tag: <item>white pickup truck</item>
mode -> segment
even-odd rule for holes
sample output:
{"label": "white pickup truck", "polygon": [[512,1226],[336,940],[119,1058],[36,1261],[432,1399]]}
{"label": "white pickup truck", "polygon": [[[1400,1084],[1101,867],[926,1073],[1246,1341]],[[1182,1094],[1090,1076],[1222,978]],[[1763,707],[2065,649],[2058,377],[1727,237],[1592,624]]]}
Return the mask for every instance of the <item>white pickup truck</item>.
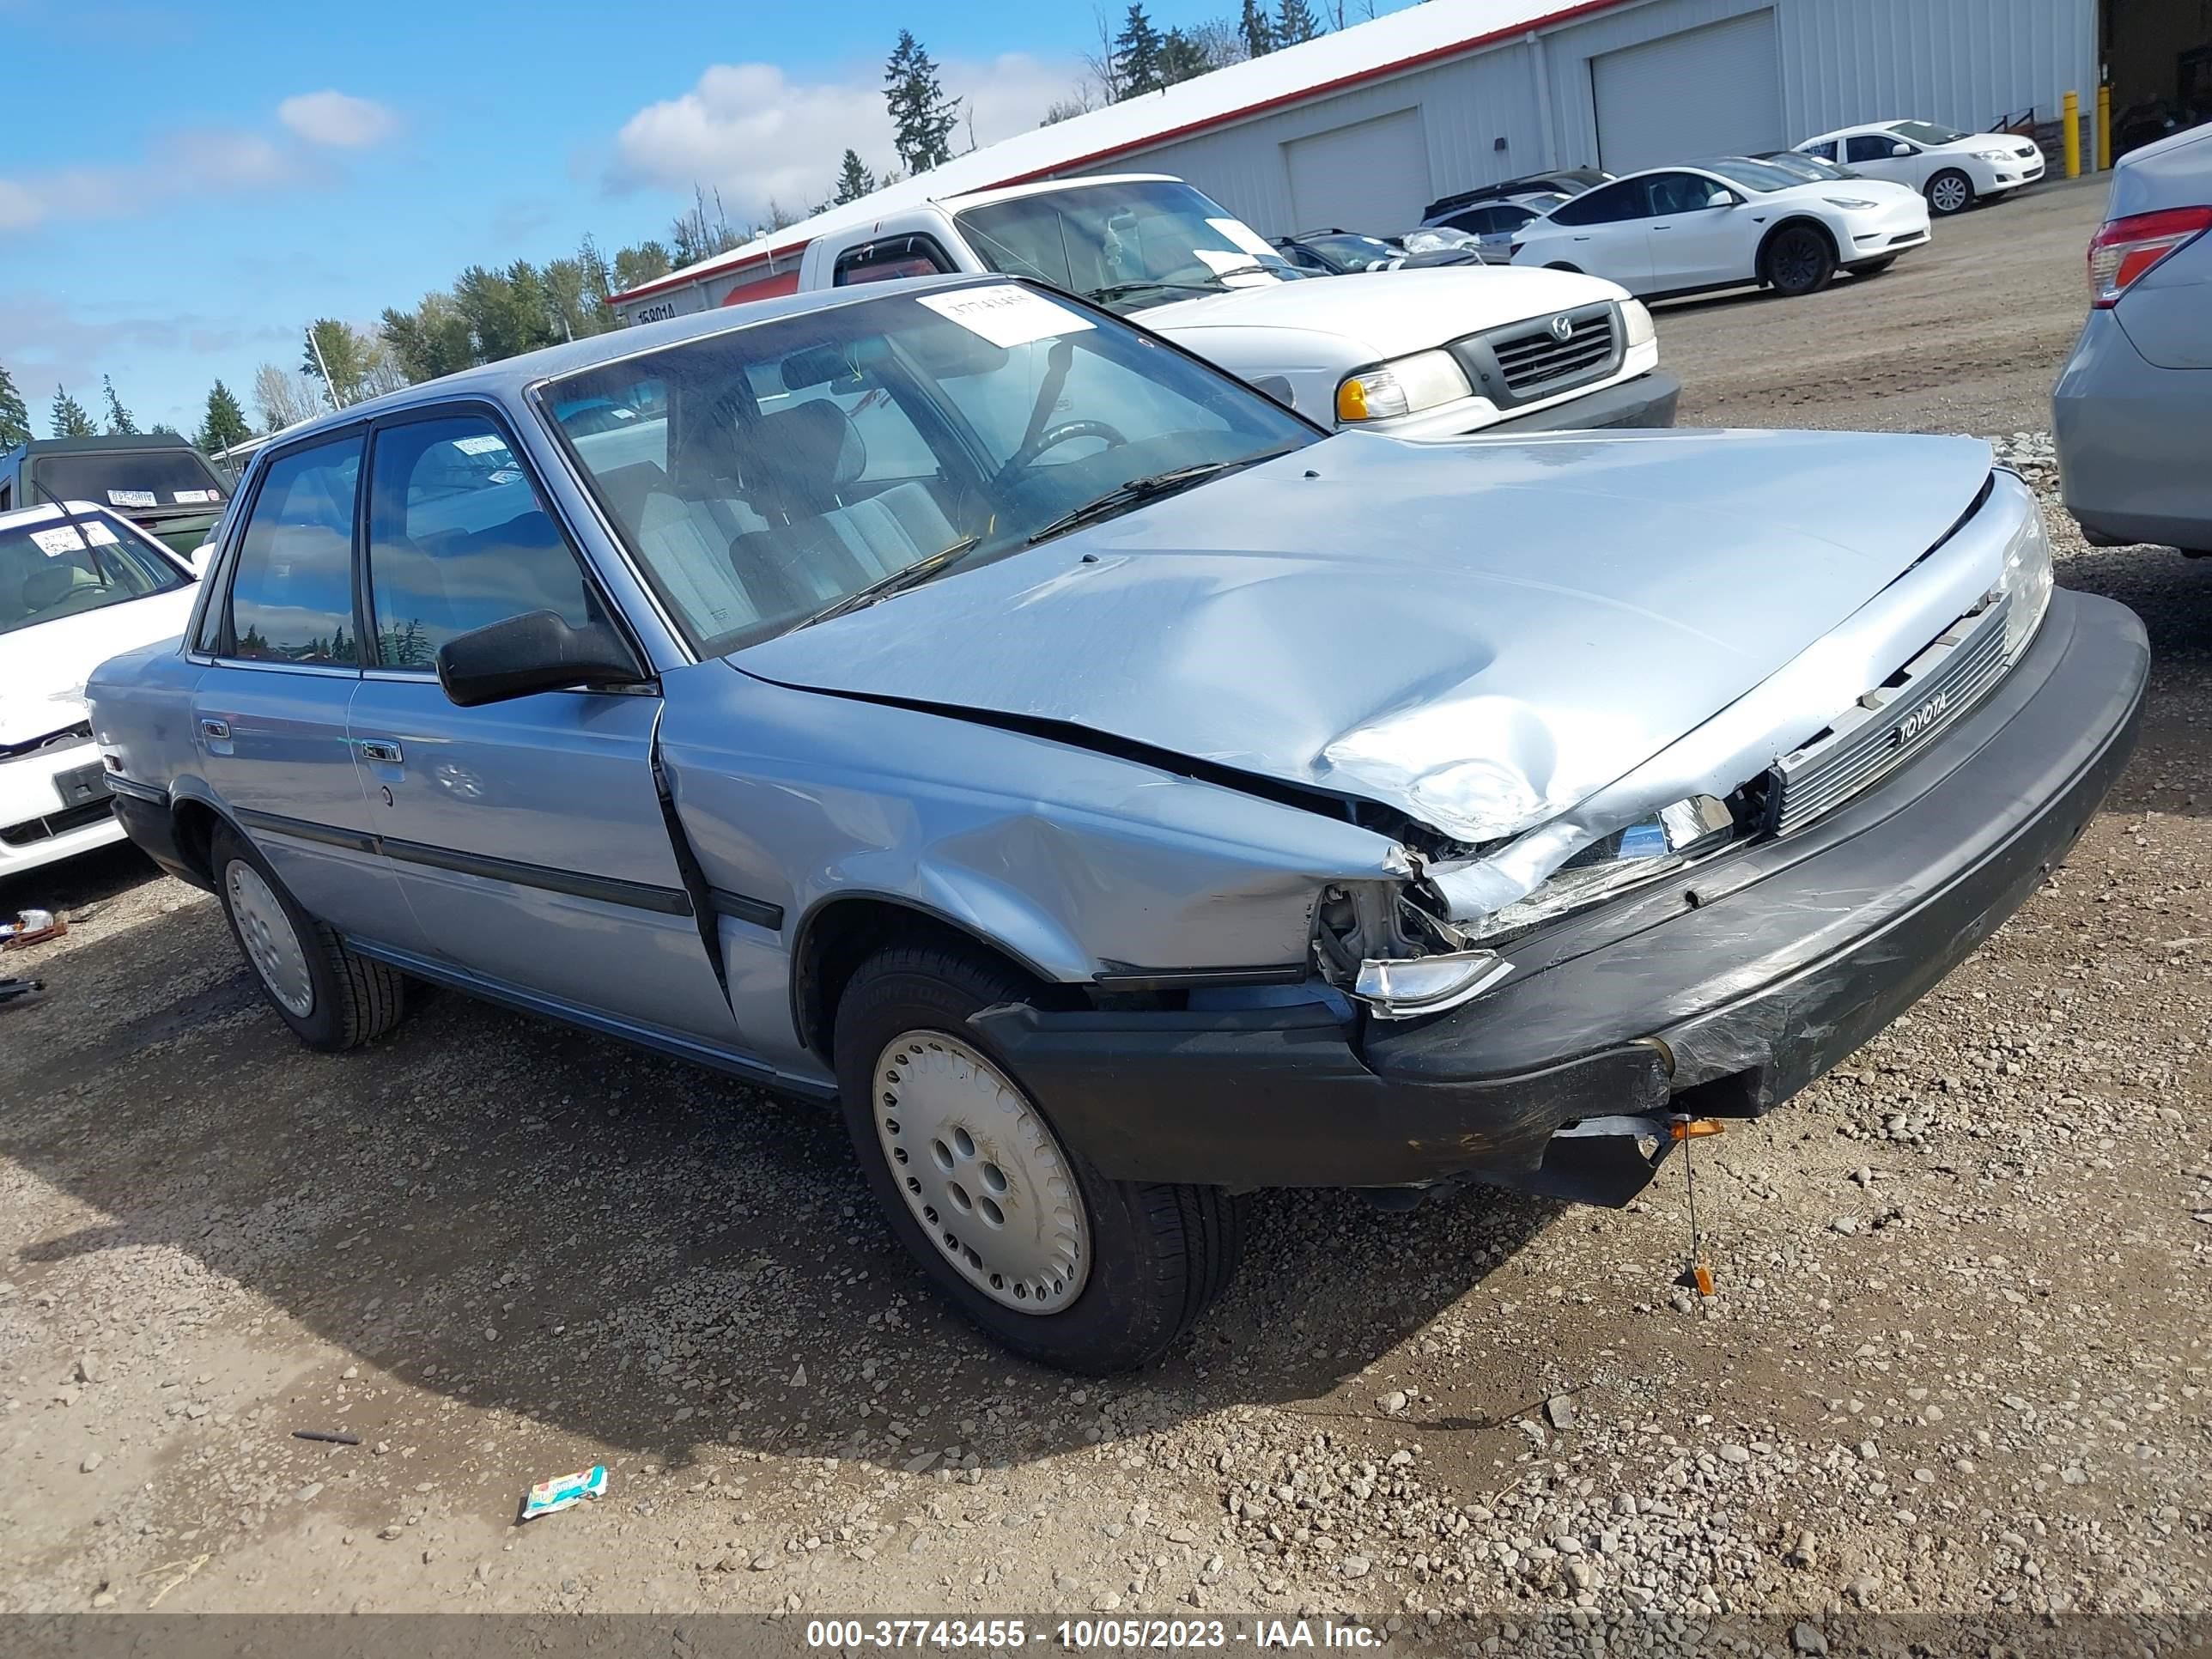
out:
{"label": "white pickup truck", "polygon": [[995,272],[1034,277],[1132,318],[1333,428],[1355,428],[1420,440],[1485,432],[1672,425],[1680,381],[1660,369],[1654,326],[1646,307],[1614,283],[1576,273],[1472,265],[1309,278],[1261,237],[1188,183],[1163,175],[1117,175],[1043,182],[940,198],[819,234],[805,248],[799,282],[802,291],[940,272]]}

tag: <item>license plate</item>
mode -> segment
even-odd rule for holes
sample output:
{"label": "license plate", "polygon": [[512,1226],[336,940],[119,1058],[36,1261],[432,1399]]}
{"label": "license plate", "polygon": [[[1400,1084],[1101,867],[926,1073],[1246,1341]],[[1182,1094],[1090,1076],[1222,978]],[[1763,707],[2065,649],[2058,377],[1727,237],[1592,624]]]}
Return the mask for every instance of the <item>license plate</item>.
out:
{"label": "license plate", "polygon": [[54,781],[63,808],[82,805],[108,797],[110,792],[103,763],[94,763],[63,771],[56,775]]}

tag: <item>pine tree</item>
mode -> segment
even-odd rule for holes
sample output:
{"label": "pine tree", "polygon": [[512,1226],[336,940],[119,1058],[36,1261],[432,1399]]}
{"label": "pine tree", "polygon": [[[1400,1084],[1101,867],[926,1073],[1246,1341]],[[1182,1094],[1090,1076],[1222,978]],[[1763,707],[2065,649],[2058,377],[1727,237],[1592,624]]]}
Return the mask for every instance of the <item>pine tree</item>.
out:
{"label": "pine tree", "polygon": [[18,388],[4,367],[0,367],[0,448],[7,448],[27,441],[33,436],[28,410]]}
{"label": "pine tree", "polygon": [[139,430],[129,411],[123,406],[108,375],[103,374],[103,392],[107,414],[107,430],[111,435],[136,435]]}
{"label": "pine tree", "polygon": [[844,152],[832,199],[831,205],[842,205],[871,193],[877,188],[877,181],[854,150],[848,148]]}
{"label": "pine tree", "polygon": [[1322,32],[1320,21],[1305,0],[1278,0],[1278,9],[1273,28],[1274,44],[1279,46],[1296,45],[1316,38]]}
{"label": "pine tree", "polygon": [[1162,40],[1158,56],[1160,83],[1164,86],[1176,84],[1206,72],[1212,67],[1199,43],[1178,27],[1170,29]]}
{"label": "pine tree", "polygon": [[1237,27],[1249,57],[1256,58],[1272,51],[1275,44],[1274,31],[1267,13],[1257,0],[1243,0],[1243,8]]}
{"label": "pine tree", "polygon": [[245,441],[252,435],[250,425],[240,404],[224,383],[218,379],[208,396],[204,422],[196,439],[197,447],[211,454]]}
{"label": "pine tree", "polygon": [[1124,99],[1159,89],[1164,84],[1162,56],[1164,42],[1145,12],[1141,0],[1131,0],[1123,29],[1114,42],[1113,67],[1121,88],[1118,97]]}
{"label": "pine tree", "polygon": [[908,173],[917,173],[951,160],[950,136],[958,123],[960,100],[944,96],[936,65],[909,30],[902,30],[887,64],[885,100],[894,125],[896,147]]}
{"label": "pine tree", "polygon": [[97,428],[84,408],[58,384],[51,409],[50,422],[53,437],[58,438],[88,437],[97,435]]}

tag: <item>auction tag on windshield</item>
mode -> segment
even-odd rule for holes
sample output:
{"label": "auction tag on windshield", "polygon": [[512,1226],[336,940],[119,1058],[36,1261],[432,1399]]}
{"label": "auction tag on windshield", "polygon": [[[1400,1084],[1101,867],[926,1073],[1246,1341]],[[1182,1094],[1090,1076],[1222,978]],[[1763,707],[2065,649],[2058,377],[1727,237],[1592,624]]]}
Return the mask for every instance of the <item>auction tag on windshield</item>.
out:
{"label": "auction tag on windshield", "polygon": [[86,544],[75,526],[63,525],[57,526],[30,530],[31,538],[48,557],[58,557],[84,550]]}
{"label": "auction tag on windshield", "polygon": [[1257,258],[1280,258],[1280,252],[1241,222],[1229,217],[1208,218],[1205,222],[1236,246]]}
{"label": "auction tag on windshield", "polygon": [[949,294],[917,295],[915,301],[999,347],[1011,347],[1093,329],[1095,324],[1041,295],[1024,288],[1008,285],[965,289]]}
{"label": "auction tag on windshield", "polygon": [[106,492],[107,501],[112,505],[129,507],[152,507],[159,503],[155,491],[111,489]]}
{"label": "auction tag on windshield", "polygon": [[178,504],[199,504],[211,502],[220,500],[219,491],[203,489],[173,491],[173,501]]}
{"label": "auction tag on windshield", "polygon": [[85,523],[79,526],[88,542],[95,546],[117,544],[118,538],[106,525],[95,520]]}

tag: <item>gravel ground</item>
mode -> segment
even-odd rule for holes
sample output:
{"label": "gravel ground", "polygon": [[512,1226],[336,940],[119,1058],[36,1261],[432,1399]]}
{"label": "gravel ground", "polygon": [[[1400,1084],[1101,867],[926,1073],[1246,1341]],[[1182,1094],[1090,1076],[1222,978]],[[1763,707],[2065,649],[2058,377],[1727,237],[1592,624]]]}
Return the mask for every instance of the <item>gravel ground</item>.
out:
{"label": "gravel ground", "polygon": [[[2212,1601],[2212,1128],[2208,1128],[2212,568],[2160,550],[2087,550],[2059,517],[2063,581],[2128,601],[2148,619],[2157,655],[2152,707],[2135,764],[2062,873],[1917,1009],[1784,1112],[1696,1151],[1719,1293],[1705,1305],[1674,1287],[1688,1235],[1680,1164],[1621,1213],[1471,1194],[1389,1215],[1345,1194],[1263,1194],[1243,1276],[1187,1349],[1146,1376],[1101,1386],[1017,1365],[941,1311],[879,1226],[835,1122],[686,1067],[447,995],[434,995],[374,1054],[333,1060],[297,1048],[252,989],[213,902],[118,850],[0,898],[94,907],[64,940],[25,954],[52,993],[0,1018],[0,1609],[1341,1613],[1449,1635],[1506,1616],[1584,1648],[1640,1610],[1698,1631],[1718,1615],[1774,1619],[1805,1653],[1863,1613],[2187,1615]],[[1931,252],[1804,302],[1740,297],[1661,307],[1662,350],[1685,377],[1684,421],[1978,431],[2038,461],[2049,384],[2081,317],[2081,252],[2102,203],[2093,188],[2052,188],[1943,227]],[[530,1481],[598,1461],[611,1472],[605,1499],[517,1528],[516,1500]],[[295,1439],[300,1428],[355,1434],[355,1448]]]}

